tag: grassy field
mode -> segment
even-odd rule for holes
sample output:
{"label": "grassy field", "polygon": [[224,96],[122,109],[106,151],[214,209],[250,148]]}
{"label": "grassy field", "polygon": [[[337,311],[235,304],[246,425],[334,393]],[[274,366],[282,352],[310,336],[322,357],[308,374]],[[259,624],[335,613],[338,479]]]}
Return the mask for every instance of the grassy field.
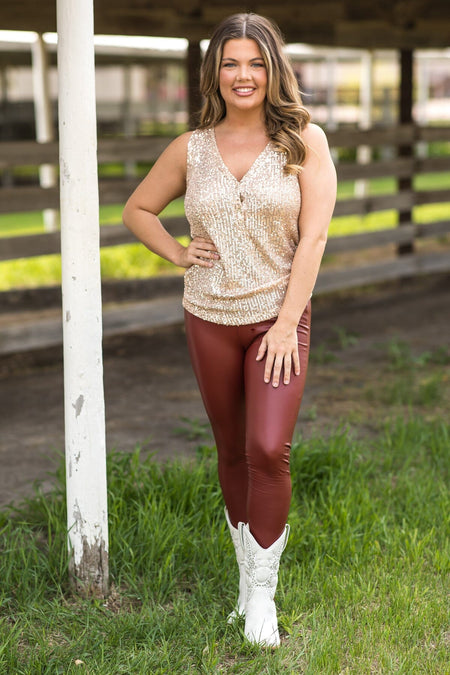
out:
{"label": "grassy field", "polygon": [[[101,249],[101,270],[103,279],[122,278],[141,278],[160,274],[181,272],[171,264],[148,252],[139,243]],[[13,288],[34,287],[42,285],[53,285],[61,283],[61,263],[59,254],[11,261],[0,262],[0,291]],[[397,213],[393,210],[371,213],[364,216],[346,216],[333,219],[330,226],[330,236],[340,236],[394,227],[397,225]],[[12,236],[43,232],[42,214],[38,212],[0,215],[0,236]],[[450,203],[415,206],[413,219],[417,222],[430,222],[450,218]],[[416,189],[424,190],[450,187],[450,173],[419,175],[415,183]],[[122,205],[101,206],[100,213],[100,223],[104,225],[121,222]],[[385,178],[370,181],[370,194],[387,194],[395,191],[395,183],[393,179]],[[354,195],[354,182],[340,182],[338,190],[338,199],[344,199]],[[183,214],[183,201],[180,199],[169,205],[162,215],[170,216]]]}
{"label": "grassy field", "polygon": [[341,427],[328,436],[296,441],[292,451],[293,497],[289,520],[293,531],[282,561],[277,599],[282,645],[275,653],[245,643],[242,624],[228,627],[225,619],[235,600],[237,572],[217,481],[214,449],[199,445],[197,460],[191,463],[174,462],[161,466],[150,458],[118,452],[109,455],[110,563],[114,591],[106,601],[91,601],[71,596],[67,588],[64,498],[62,471],[55,491],[45,495],[39,492],[16,508],[0,512],[1,551],[0,564],[0,672],[7,674],[87,673],[105,675],[132,674],[211,673],[340,675],[387,674],[448,674],[450,627],[448,621],[449,543],[448,516],[450,509],[448,488],[450,425],[413,414],[407,421],[397,418],[384,425],[374,437],[362,439]]}
{"label": "grassy field", "polygon": [[237,568],[224,517],[214,449],[208,443],[207,429],[195,420],[185,420],[180,433],[199,442],[196,459],[162,464],[136,449],[134,453],[115,451],[108,453],[111,595],[103,601],[75,598],[68,589],[65,522],[64,470],[61,464],[52,492],[44,494],[37,488],[35,494],[17,506],[0,510],[0,673],[7,675],[52,675],[82,673],[97,675],[229,674],[258,675],[449,675],[450,628],[449,615],[450,559],[450,425],[447,419],[450,399],[450,352],[447,338],[422,352],[396,337],[378,344],[379,354],[350,388],[348,368],[338,368],[343,350],[358,346],[359,336],[341,329],[313,351],[312,360],[317,371],[322,363],[352,405],[339,414],[335,402],[327,406],[318,392],[314,400],[330,421],[345,418],[345,424],[316,422],[308,439],[297,437],[292,450],[293,496],[289,519],[293,531],[282,560],[277,601],[282,644],[274,654],[244,642],[243,625],[227,626],[226,618],[236,598]]}

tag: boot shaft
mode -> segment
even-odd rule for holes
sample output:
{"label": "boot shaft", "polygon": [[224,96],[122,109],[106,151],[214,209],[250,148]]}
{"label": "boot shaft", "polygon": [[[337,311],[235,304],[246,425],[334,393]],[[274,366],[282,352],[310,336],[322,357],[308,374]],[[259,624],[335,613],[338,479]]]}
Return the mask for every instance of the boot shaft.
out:
{"label": "boot shaft", "polygon": [[242,548],[244,552],[247,583],[247,595],[254,593],[257,588],[265,588],[272,600],[273,599],[277,584],[279,565],[281,556],[286,546],[290,530],[289,525],[286,525],[284,532],[270,547],[266,548],[261,547],[251,533],[248,525],[239,522],[239,534],[241,541]]}

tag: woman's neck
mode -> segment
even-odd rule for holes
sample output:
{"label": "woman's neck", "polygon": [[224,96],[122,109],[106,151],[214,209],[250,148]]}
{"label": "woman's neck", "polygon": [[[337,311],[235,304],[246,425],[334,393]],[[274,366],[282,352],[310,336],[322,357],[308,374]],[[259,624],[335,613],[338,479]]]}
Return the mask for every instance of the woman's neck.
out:
{"label": "woman's neck", "polygon": [[233,110],[227,110],[225,117],[221,120],[220,125],[227,129],[229,131],[244,132],[250,129],[254,132],[257,129],[266,130],[265,118],[264,111],[259,110],[251,111],[242,111],[231,109]]}

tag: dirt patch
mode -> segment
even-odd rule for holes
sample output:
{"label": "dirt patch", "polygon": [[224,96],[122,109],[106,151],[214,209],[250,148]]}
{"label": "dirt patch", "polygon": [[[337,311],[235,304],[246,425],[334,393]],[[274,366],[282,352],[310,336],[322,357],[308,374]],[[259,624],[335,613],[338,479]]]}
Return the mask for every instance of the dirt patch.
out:
{"label": "dirt patch", "polygon": [[[305,437],[332,428],[344,420],[359,433],[371,433],[384,419],[397,411],[403,413],[408,406],[390,392],[398,374],[393,372],[389,360],[389,348],[396,344],[407,348],[408,356],[399,375],[409,377],[417,371],[424,382],[434,376],[440,387],[439,395],[417,400],[417,406],[422,406],[428,415],[449,415],[449,367],[445,358],[450,332],[450,275],[438,275],[386,284],[364,290],[319,296],[313,299],[312,352],[305,395],[297,427]],[[155,331],[148,331],[106,339],[104,347],[104,360],[107,449],[131,450],[138,444],[161,460],[175,456],[192,456],[200,442],[212,442],[204,410],[190,365],[182,325]],[[34,480],[47,484],[63,453],[64,435],[62,349],[48,349],[0,358],[0,414],[1,426],[0,449],[0,504],[30,494]],[[444,355],[442,360],[430,358],[428,363],[418,357],[426,353]]]}

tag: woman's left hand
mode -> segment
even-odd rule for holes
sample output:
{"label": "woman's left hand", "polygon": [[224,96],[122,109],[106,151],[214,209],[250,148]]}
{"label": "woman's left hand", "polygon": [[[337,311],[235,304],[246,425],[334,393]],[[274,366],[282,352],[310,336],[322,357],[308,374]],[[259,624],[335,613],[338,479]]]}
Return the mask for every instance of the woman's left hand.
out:
{"label": "woman's left hand", "polygon": [[266,360],[264,374],[264,382],[269,383],[272,375],[272,385],[276,388],[279,384],[283,368],[283,383],[289,385],[292,369],[296,375],[300,375],[300,362],[298,350],[297,328],[287,327],[276,322],[266,333],[263,338],[256,357],[256,361],[261,361],[266,354]]}

